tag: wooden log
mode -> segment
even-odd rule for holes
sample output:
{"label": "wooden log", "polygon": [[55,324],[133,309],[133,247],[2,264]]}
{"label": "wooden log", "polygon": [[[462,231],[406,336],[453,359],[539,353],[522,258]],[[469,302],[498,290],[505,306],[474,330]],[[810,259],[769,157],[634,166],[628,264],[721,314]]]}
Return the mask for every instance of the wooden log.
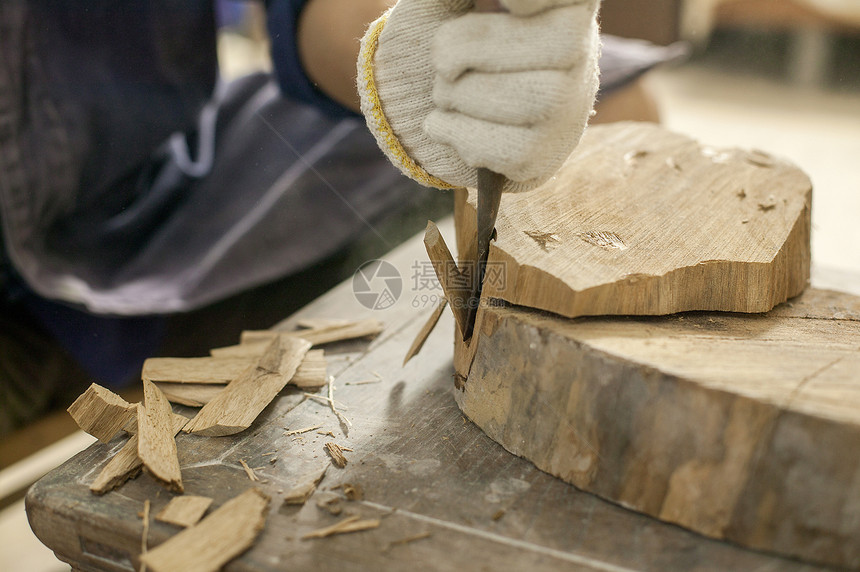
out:
{"label": "wooden log", "polygon": [[523,308],[496,306],[483,308],[471,370],[455,397],[463,412],[497,442],[551,474],[614,502],[715,538],[835,566],[860,567],[860,519],[855,518],[860,495],[860,297],[813,289],[764,315],[692,313],[658,317],[617,317],[566,319]]}
{"label": "wooden log", "polygon": [[250,548],[265,524],[265,519],[270,498],[257,489],[250,489],[244,493],[228,501],[213,513],[195,525],[185,529],[140,557],[140,561],[154,572],[171,572],[179,570],[186,572],[213,572],[221,569],[224,565]]}
{"label": "wooden log", "polygon": [[[710,148],[649,123],[622,123],[590,128],[568,162],[550,182],[531,192],[504,195],[496,224],[497,240],[492,243],[482,295],[570,317],[589,315],[661,315],[690,310],[764,312],[804,290],[809,278],[811,184],[807,176],[791,164],[757,151]],[[461,193],[456,201],[457,243],[461,252],[475,236],[475,192]]]}
{"label": "wooden log", "polygon": [[169,402],[160,390],[152,382],[143,379],[144,403],[138,405],[138,431],[136,436],[138,440],[137,453],[147,471],[155,478],[170,489],[182,493],[183,488],[176,444],[174,437],[173,413]]}
{"label": "wooden log", "polygon": [[[105,466],[90,486],[90,490],[95,494],[103,494],[120,486],[130,479],[135,477],[141,469],[143,464],[138,454],[138,436],[136,431],[123,446]],[[189,419],[177,414],[172,414],[172,425],[173,435],[179,432]]]}
{"label": "wooden log", "polygon": [[274,337],[271,341],[270,350],[260,358],[258,363],[268,365],[273,354],[280,356],[280,363],[276,371],[272,371],[269,367],[249,366],[242,375],[230,382],[226,388],[205,405],[183,430],[187,432],[205,436],[223,436],[236,434],[248,428],[262,411],[281,391],[294,374],[312,344],[302,338]]}
{"label": "wooden log", "polygon": [[127,402],[121,397],[108,389],[94,383],[84,393],[79,396],[67,410],[81,429],[103,442],[107,443],[129,422],[135,419],[136,413],[136,406]]}
{"label": "wooden log", "polygon": [[212,502],[212,498],[192,495],[184,495],[173,498],[155,517],[157,521],[169,523],[186,528],[194,525],[202,518]]}

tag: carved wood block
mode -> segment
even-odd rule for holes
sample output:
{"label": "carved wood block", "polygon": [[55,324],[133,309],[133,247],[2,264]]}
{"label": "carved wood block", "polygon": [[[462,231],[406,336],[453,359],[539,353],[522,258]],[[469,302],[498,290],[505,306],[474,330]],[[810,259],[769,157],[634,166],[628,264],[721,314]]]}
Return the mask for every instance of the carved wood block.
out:
{"label": "carved wood block", "polygon": [[[484,295],[570,317],[589,315],[660,315],[693,310],[764,312],[804,290],[808,282],[810,268],[811,182],[797,167],[757,151],[711,148],[649,123],[622,123],[590,127],[574,154],[554,179],[532,192],[505,194],[496,224],[497,240],[491,244]],[[466,254],[475,235],[475,191],[458,197],[456,208],[458,252]]]}
{"label": "carved wood block", "polygon": [[[787,303],[773,307],[803,292],[809,276],[810,182],[797,168],[758,152],[713,150],[649,124],[618,124],[589,130],[586,138],[557,178],[534,192],[504,196],[491,251],[481,305],[471,343],[455,339],[456,399],[462,411],[500,445],[565,481],[622,505],[715,538],[832,565],[860,568],[860,297],[812,289]],[[475,234],[474,193],[457,197],[457,241],[462,263],[472,257],[469,245]]]}

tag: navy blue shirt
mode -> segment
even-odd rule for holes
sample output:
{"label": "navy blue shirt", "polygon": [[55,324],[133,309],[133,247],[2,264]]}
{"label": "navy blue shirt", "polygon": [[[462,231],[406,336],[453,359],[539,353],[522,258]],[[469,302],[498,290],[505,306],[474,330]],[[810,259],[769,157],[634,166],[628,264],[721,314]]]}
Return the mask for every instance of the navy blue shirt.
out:
{"label": "navy blue shirt", "polygon": [[297,23],[302,10],[308,0],[268,0],[266,4],[267,12],[267,26],[271,42],[272,59],[279,85],[283,93],[290,98],[314,105],[334,117],[354,116],[355,114],[334,101],[315,86],[307,76],[301,64],[297,43]]}

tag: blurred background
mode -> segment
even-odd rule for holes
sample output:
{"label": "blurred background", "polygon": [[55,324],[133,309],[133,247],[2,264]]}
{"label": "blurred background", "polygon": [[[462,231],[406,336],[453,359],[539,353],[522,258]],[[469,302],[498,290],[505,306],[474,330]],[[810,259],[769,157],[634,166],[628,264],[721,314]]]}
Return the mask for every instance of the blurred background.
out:
{"label": "blurred background", "polygon": [[[710,145],[754,148],[789,159],[803,169],[813,181],[813,282],[816,286],[848,290],[860,295],[860,66],[860,0],[603,0],[601,20],[603,32],[665,45],[680,41],[689,43],[692,55],[684,62],[652,71],[643,79],[656,100],[664,126]],[[0,442],[0,566],[0,570],[43,572],[69,570],[30,533],[21,497],[31,482],[93,441],[87,436],[76,432],[70,417],[64,411]],[[218,0],[221,25],[218,54],[225,79],[270,67],[264,17],[260,3]]]}

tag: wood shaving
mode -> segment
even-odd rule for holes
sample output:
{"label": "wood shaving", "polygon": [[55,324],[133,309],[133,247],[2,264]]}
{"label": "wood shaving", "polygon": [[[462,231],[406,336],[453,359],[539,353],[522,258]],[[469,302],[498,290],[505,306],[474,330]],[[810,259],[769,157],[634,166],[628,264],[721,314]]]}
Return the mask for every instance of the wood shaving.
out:
{"label": "wood shaving", "polygon": [[[414,356],[418,354],[434,329],[445,309],[447,305],[447,299],[443,298],[430,315],[427,321],[416,336],[407,352],[402,365],[406,365]],[[380,382],[382,377],[377,376]],[[364,383],[374,383],[372,381]]]}
{"label": "wood shaving", "polygon": [[251,547],[264,526],[270,498],[257,489],[253,488],[225,503],[218,509],[195,525],[185,529],[170,538],[141,557],[141,561],[146,563],[156,572],[180,570],[214,571],[219,569]]}
{"label": "wood shaving", "polygon": [[382,552],[386,552],[395,546],[404,545],[431,537],[432,535],[429,531],[410,536],[390,542]]}
{"label": "wood shaving", "polygon": [[341,534],[361,531],[378,528],[380,524],[380,520],[376,519],[371,519],[361,520],[358,515],[348,517],[341,521],[333,525],[315,530],[302,536],[302,540],[319,538],[323,538],[337,534]]}
{"label": "wood shaving", "polygon": [[[328,382],[328,398],[330,407],[332,411],[340,421],[342,425],[346,424],[346,427],[351,427],[352,425],[350,421],[343,415],[339,412],[335,405],[334,396],[334,377],[329,377]],[[346,428],[344,428],[344,433],[347,434],[348,432]]]}
{"label": "wood shaving", "polygon": [[248,476],[250,480],[255,482],[260,480],[254,472],[252,468],[251,469],[244,459],[240,459],[240,463],[243,468]]}
{"label": "wood shaving", "polygon": [[326,452],[331,456],[332,461],[335,465],[340,468],[344,468],[347,464],[347,460],[343,453],[343,449],[334,442],[328,442],[324,445]]}
{"label": "wood shaving", "polygon": [[324,466],[322,470],[291,489],[286,495],[284,499],[284,504],[289,505],[303,505],[313,494],[316,490],[317,486],[325,476],[328,466]]}
{"label": "wood shaving", "polygon": [[[307,398],[312,399],[324,404],[329,405],[331,400],[327,397],[309,393],[303,393],[302,395]],[[343,409],[349,409],[342,403],[338,405]]]}
{"label": "wood shaving", "polygon": [[[304,428],[285,432],[285,436],[289,436],[296,435],[316,430],[322,427],[322,425],[315,425],[317,426],[308,427]],[[304,394],[307,395],[309,394]]]}

